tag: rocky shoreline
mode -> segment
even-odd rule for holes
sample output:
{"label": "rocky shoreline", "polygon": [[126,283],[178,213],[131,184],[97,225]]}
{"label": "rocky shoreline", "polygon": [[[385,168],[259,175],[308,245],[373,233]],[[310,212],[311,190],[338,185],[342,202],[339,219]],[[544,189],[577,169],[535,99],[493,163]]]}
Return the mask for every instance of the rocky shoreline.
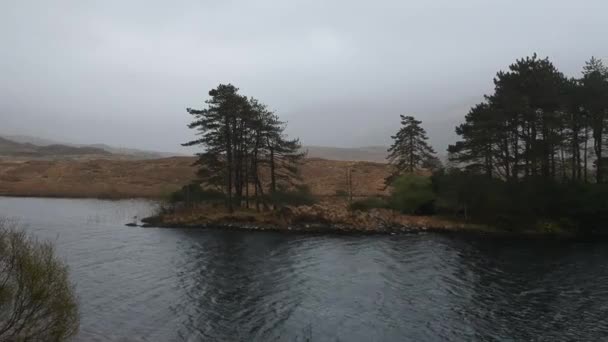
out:
{"label": "rocky shoreline", "polygon": [[279,210],[259,213],[247,211],[229,214],[216,209],[202,208],[173,210],[143,219],[141,224],[130,223],[129,226],[164,228],[213,229],[239,231],[259,231],[293,233],[371,235],[381,235],[435,233],[495,237],[505,238],[583,240],[588,241],[608,238],[608,234],[598,230],[580,232],[561,229],[543,229],[505,230],[494,227],[431,216],[413,216],[400,214],[386,209],[373,209],[369,211],[351,211],[341,205],[314,205],[312,206],[286,207]]}
{"label": "rocky shoreline", "polygon": [[368,211],[351,211],[342,205],[311,205],[313,206],[285,207],[279,210],[259,213],[250,211],[241,211],[230,214],[209,208],[185,209],[173,210],[143,219],[141,226],[134,223],[127,224],[131,226],[169,228],[200,228],[234,230],[289,232],[325,234],[392,234],[434,232],[478,232],[483,233],[489,227],[428,216],[415,216],[403,215],[387,209],[375,209]]}
{"label": "rocky shoreline", "polygon": [[446,231],[445,229],[435,228],[404,226],[382,226],[371,229],[366,229],[340,224],[313,223],[305,224],[299,224],[283,226],[266,224],[235,222],[194,223],[190,224],[185,223],[179,224],[155,223],[144,223],[140,225],[130,223],[126,225],[132,227],[155,228],[181,228],[214,229],[248,231],[290,232],[299,233],[330,234],[362,234],[369,235],[407,233],[433,232]]}

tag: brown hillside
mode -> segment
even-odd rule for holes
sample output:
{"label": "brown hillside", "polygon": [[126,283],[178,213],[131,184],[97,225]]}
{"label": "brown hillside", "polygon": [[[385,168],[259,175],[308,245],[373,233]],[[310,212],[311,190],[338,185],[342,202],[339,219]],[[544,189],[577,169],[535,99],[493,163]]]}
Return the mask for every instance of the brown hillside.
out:
{"label": "brown hillside", "polygon": [[386,146],[353,147],[347,148],[320,146],[314,146],[305,146],[301,149],[307,153],[308,158],[319,158],[340,161],[365,161],[379,163],[387,163],[387,157],[388,155]]}
{"label": "brown hillside", "polygon": [[27,143],[19,143],[0,137],[0,156],[23,157],[39,158],[55,156],[72,156],[95,155],[103,156],[106,155],[110,155],[110,153],[102,149],[91,147],[77,147],[58,144],[43,146],[39,146]]}
{"label": "brown hillside", "polygon": [[[191,166],[195,158],[191,157],[174,157],[170,158],[147,160],[60,160],[0,161],[0,195],[28,196],[121,198],[137,197],[154,198],[162,197],[186,184],[194,178],[195,168]],[[318,159],[306,159],[301,168],[303,182],[309,186],[315,195],[324,196],[334,196],[338,190],[347,190],[346,173],[348,168],[352,169],[354,195],[365,196],[382,194],[383,180],[388,175],[388,166],[384,164],[365,162],[337,161]]]}

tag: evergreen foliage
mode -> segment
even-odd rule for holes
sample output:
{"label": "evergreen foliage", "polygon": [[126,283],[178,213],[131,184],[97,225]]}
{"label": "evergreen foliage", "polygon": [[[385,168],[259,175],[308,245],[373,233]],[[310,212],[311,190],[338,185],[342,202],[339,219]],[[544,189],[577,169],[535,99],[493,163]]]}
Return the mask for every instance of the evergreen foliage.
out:
{"label": "evergreen foliage", "polygon": [[[607,198],[608,190],[604,184],[607,165],[605,155],[608,118],[608,69],[600,60],[593,58],[584,65],[582,76],[577,79],[565,77],[547,58],[541,59],[535,55],[518,60],[505,71],[497,72],[494,93],[485,97],[485,101],[474,106],[465,117],[465,122],[456,127],[456,132],[462,139],[448,148],[452,169],[437,171],[433,177],[433,187],[438,196],[437,210],[516,227],[523,222],[529,223],[545,219],[557,219],[565,226],[579,228],[601,228],[608,216]],[[587,176],[593,172],[596,177]]]}
{"label": "evergreen foliage", "polygon": [[398,177],[392,184],[392,191],[389,202],[390,207],[407,214],[420,214],[424,206],[430,206],[435,199],[435,195],[432,188],[432,184],[430,178],[424,176],[412,174],[407,174]]}
{"label": "evergreen foliage", "polygon": [[387,178],[386,183],[389,184],[398,176],[404,173],[412,173],[416,170],[422,167],[423,163],[433,158],[434,151],[427,142],[428,138],[425,130],[421,126],[421,121],[416,120],[414,117],[401,115],[401,127],[397,133],[391,137],[394,141],[388,150],[388,159],[390,164],[394,166],[395,170],[393,174]]}
{"label": "evergreen foliage", "polygon": [[[297,167],[304,154],[299,151],[301,146],[298,139],[288,139],[284,132],[286,124],[258,100],[240,95],[236,86],[221,84],[209,92],[210,98],[205,101],[207,107],[199,110],[188,108],[187,110],[195,119],[188,127],[197,130],[198,138],[182,145],[187,146],[201,146],[204,150],[199,153],[197,162],[199,183],[204,188],[214,188],[224,192],[226,208],[231,212],[237,207],[249,207],[252,199],[259,211],[260,206],[267,207],[265,189],[269,188],[271,195],[275,193],[279,183],[291,184],[298,176]],[[264,167],[268,167],[270,175],[270,186],[266,187],[261,181],[260,170]]]}
{"label": "evergreen foliage", "polygon": [[465,117],[465,122],[456,127],[456,133],[463,139],[448,148],[452,161],[471,172],[510,181],[518,181],[531,178],[560,181],[588,182],[589,155],[587,146],[592,145],[595,156],[594,166],[597,184],[603,182],[606,127],[608,115],[608,69],[598,60],[593,58],[585,65],[582,79],[567,79],[547,58],[541,59],[534,55],[516,61],[506,72],[500,71],[494,80],[495,90],[493,94],[486,97],[486,101],[473,107]]}

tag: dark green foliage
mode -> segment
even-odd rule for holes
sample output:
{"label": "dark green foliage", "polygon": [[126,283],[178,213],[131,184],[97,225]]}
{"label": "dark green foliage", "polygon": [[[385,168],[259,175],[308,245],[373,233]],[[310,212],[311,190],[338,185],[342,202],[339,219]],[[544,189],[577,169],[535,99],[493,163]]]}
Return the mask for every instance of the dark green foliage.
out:
{"label": "dark green foliage", "polygon": [[389,204],[387,200],[383,198],[377,197],[369,197],[364,199],[358,200],[350,204],[349,209],[351,210],[368,211],[372,209],[379,208],[389,208]]}
{"label": "dark green foliage", "polygon": [[392,190],[389,202],[390,207],[401,212],[408,214],[418,214],[422,211],[427,212],[431,210],[433,201],[435,200],[435,196],[430,178],[424,176],[412,174],[407,174],[398,177],[392,184]]}
{"label": "dark green foliage", "polygon": [[[297,167],[304,154],[299,152],[300,144],[298,139],[289,139],[284,135],[285,124],[264,105],[257,100],[240,95],[237,88],[230,84],[226,85],[221,84],[209,92],[210,99],[206,100],[207,108],[200,110],[188,109],[188,113],[194,116],[194,120],[188,127],[197,130],[198,138],[183,145],[186,146],[199,145],[205,150],[198,154],[199,158],[195,165],[199,165],[198,178],[204,187],[217,187],[223,190],[225,197],[225,204],[230,212],[235,207],[250,206],[250,198],[254,199],[256,208],[260,210],[260,202],[267,198],[264,193],[264,187],[260,178],[260,168],[267,167],[270,171],[270,193],[276,192],[278,183],[291,184],[298,176]],[[266,207],[266,203],[261,203]]]}
{"label": "dark green foliage", "polygon": [[[546,58],[541,60],[535,55],[515,61],[506,72],[500,71],[494,80],[495,88],[494,93],[486,97],[486,101],[473,107],[465,117],[465,122],[455,129],[462,140],[449,147],[450,159],[458,168],[434,173],[433,187],[437,195],[436,208],[442,212],[511,227],[524,227],[534,223],[543,229],[554,229],[556,225],[570,228],[585,229],[605,228],[608,217],[608,189],[604,183],[606,138],[606,126],[608,122],[608,70],[600,60],[593,58],[585,64],[581,79],[568,79]],[[588,171],[591,166],[595,168],[595,184],[589,183]]]}
{"label": "dark green foliage", "polygon": [[401,115],[401,127],[397,133],[391,137],[394,141],[388,151],[388,159],[391,165],[395,166],[395,172],[387,178],[386,183],[390,185],[397,176],[406,172],[411,173],[420,168],[426,162],[432,159],[435,152],[427,143],[428,138],[425,131],[421,126],[421,121],[416,120],[414,117]]}
{"label": "dark green foliage", "polygon": [[506,193],[508,188],[507,184],[503,181],[470,172],[464,172],[457,169],[454,169],[447,173],[443,171],[435,172],[431,178],[433,189],[437,197],[435,204],[436,208],[439,212],[455,215],[461,215],[467,219],[471,217],[483,220],[500,216],[504,208],[509,205],[509,198]]}
{"label": "dark green foliage", "polygon": [[[465,122],[456,128],[456,133],[463,139],[448,148],[452,162],[471,172],[510,181],[537,178],[562,182],[586,182],[588,167],[595,164],[596,183],[603,183],[603,152],[606,148],[605,139],[608,116],[608,69],[598,60],[593,58],[586,65],[581,79],[568,79],[546,58],[541,60],[534,55],[516,61],[507,72],[500,71],[494,80],[495,90],[493,94],[486,97],[486,101],[473,107],[465,118]],[[595,161],[588,164],[588,145],[593,145]]]}
{"label": "dark green foliage", "polygon": [[608,184],[562,183],[540,178],[524,180],[516,183],[455,170],[448,173],[440,172],[432,176],[434,190],[437,195],[436,207],[438,211],[444,214],[460,216],[464,218],[493,224],[511,229],[528,228],[533,223],[548,220],[560,221],[561,225],[580,230],[605,228],[608,221]]}
{"label": "dark green foliage", "polygon": [[391,193],[388,198],[374,197],[370,197],[356,201],[350,204],[350,210],[355,210],[368,211],[375,208],[381,208],[392,209],[406,214],[425,215],[429,215],[435,213],[434,204],[436,197],[430,177],[412,174],[406,174],[398,177],[393,181]]}
{"label": "dark green foliage", "polygon": [[443,168],[443,164],[440,159],[433,155],[429,155],[422,161],[421,168],[427,170],[432,171],[432,172],[440,169]]}
{"label": "dark green foliage", "polygon": [[179,190],[172,193],[170,197],[170,203],[184,203],[188,204],[201,203],[223,203],[226,197],[224,193],[220,191],[209,189],[203,189],[198,183],[192,183],[182,187],[180,190]]}
{"label": "dark green foliage", "polygon": [[295,206],[306,205],[311,205],[317,203],[316,198],[312,194],[310,190],[307,186],[300,185],[296,186],[294,190],[288,190],[281,187],[269,195],[269,202],[276,206],[287,205]]}

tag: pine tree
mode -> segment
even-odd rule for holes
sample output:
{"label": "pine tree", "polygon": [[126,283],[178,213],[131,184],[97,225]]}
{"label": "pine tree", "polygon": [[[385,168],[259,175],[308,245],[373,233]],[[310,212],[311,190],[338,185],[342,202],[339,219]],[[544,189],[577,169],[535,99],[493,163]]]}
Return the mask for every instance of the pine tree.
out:
{"label": "pine tree", "polygon": [[451,162],[466,163],[467,169],[476,173],[480,172],[490,177],[494,176],[495,163],[494,151],[496,142],[495,135],[497,131],[493,113],[490,105],[486,103],[482,103],[473,107],[465,117],[465,123],[456,127],[456,133],[461,136],[463,140],[449,146],[448,150]]}
{"label": "pine tree", "polygon": [[198,131],[199,138],[183,144],[183,146],[201,145],[205,150],[197,154],[199,158],[195,164],[199,167],[197,175],[205,186],[214,186],[222,188],[226,195],[226,205],[229,211],[233,212],[233,188],[235,175],[234,164],[235,147],[237,142],[236,132],[237,118],[242,117],[247,101],[237,93],[239,89],[230,84],[226,85],[221,84],[209,92],[210,99],[205,101],[208,108],[200,110],[188,108],[187,112],[195,117],[194,121],[187,126]]}
{"label": "pine tree", "polygon": [[276,193],[278,184],[281,183],[285,185],[293,185],[294,181],[299,179],[298,170],[298,165],[305,156],[305,152],[300,152],[301,146],[299,139],[289,139],[284,133],[285,123],[280,121],[275,115],[273,118],[273,131],[268,136],[266,141],[269,154],[268,160],[270,167],[271,184],[270,188],[272,193]]}
{"label": "pine tree", "polygon": [[515,181],[521,178],[538,177],[545,179],[556,179],[558,167],[561,171],[561,178],[565,172],[565,155],[569,131],[573,130],[579,133],[580,128],[572,126],[569,120],[568,97],[568,80],[553,65],[548,59],[540,59],[534,56],[520,59],[510,66],[507,72],[499,71],[495,79],[495,92],[486,98],[486,102],[476,105],[465,118],[465,122],[456,128],[456,133],[464,139],[449,147],[453,160],[462,163],[470,171],[476,172],[483,171],[486,175],[511,181]]}
{"label": "pine tree", "polygon": [[401,127],[397,134],[391,137],[394,141],[388,151],[389,154],[388,159],[391,165],[395,166],[395,172],[387,178],[386,183],[389,184],[399,175],[403,173],[411,173],[420,168],[424,161],[432,157],[435,153],[431,146],[427,142],[428,138],[425,130],[420,125],[422,123],[411,116],[400,115],[401,119]]}
{"label": "pine tree", "polygon": [[271,185],[271,192],[276,191],[277,180],[291,182],[297,175],[298,164],[302,157],[299,140],[295,139],[288,139],[284,133],[285,125],[274,113],[268,110],[266,106],[255,99],[240,95],[237,88],[230,84],[226,85],[221,84],[209,92],[210,99],[206,101],[207,108],[202,110],[188,109],[188,112],[196,119],[187,127],[198,130],[199,138],[182,145],[187,146],[199,145],[205,150],[197,154],[199,158],[195,164],[199,167],[198,174],[199,184],[204,187],[212,186],[221,189],[226,196],[226,207],[231,213],[236,205],[249,207],[251,197],[250,190],[253,186],[256,208],[260,209],[260,203],[266,207],[263,184],[260,175],[260,167],[270,167]]}
{"label": "pine tree", "polygon": [[601,60],[592,57],[584,67],[582,82],[584,91],[584,106],[589,114],[589,119],[594,143],[593,148],[596,158],[595,164],[596,170],[596,182],[600,183],[604,182],[604,158],[603,153],[605,141],[606,129],[608,118],[608,69]]}

